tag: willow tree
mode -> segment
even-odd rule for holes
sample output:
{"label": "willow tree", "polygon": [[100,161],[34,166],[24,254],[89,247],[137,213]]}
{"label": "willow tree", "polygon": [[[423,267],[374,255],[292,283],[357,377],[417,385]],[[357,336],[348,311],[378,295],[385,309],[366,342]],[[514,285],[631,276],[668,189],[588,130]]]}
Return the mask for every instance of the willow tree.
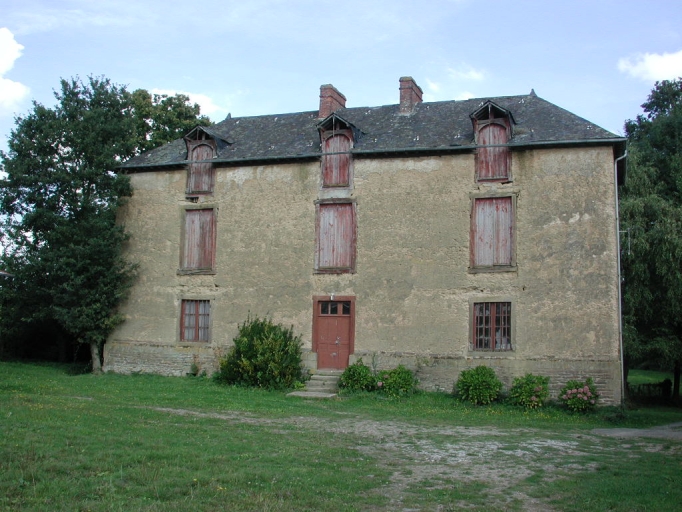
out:
{"label": "willow tree", "polygon": [[679,398],[680,374],[682,363],[682,79],[677,80],[657,82],[646,102],[642,105],[644,113],[625,123],[629,146],[628,178],[620,199],[621,225],[624,232],[622,261],[625,323],[624,337],[627,359],[655,360],[674,371],[673,394]]}

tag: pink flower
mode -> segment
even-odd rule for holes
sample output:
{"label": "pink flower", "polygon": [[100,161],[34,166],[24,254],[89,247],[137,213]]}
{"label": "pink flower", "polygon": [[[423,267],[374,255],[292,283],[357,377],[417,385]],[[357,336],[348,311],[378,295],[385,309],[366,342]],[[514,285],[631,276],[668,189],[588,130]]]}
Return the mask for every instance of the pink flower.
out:
{"label": "pink flower", "polygon": [[594,405],[595,404],[595,400],[590,400],[590,403]]}
{"label": "pink flower", "polygon": [[531,399],[531,401],[537,401],[537,398],[534,396],[532,396]]}
{"label": "pink flower", "polygon": [[381,388],[383,386],[383,382],[382,381],[378,381],[377,383],[377,387]]}

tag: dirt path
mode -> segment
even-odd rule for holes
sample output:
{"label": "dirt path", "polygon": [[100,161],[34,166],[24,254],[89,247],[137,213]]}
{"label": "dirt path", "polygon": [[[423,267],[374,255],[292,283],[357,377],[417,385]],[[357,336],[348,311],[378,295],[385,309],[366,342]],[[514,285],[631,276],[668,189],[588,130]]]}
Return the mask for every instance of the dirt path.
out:
{"label": "dirt path", "polygon": [[[631,450],[660,451],[664,448],[656,439],[682,441],[682,423],[647,429],[596,429],[588,433],[553,432],[530,428],[523,429],[477,428],[457,426],[439,427],[424,426],[398,421],[375,421],[349,414],[333,420],[307,417],[269,418],[243,413],[215,413],[166,408],[153,408],[159,411],[177,415],[215,418],[230,422],[272,427],[274,432],[286,435],[325,431],[334,434],[351,436],[351,443],[358,452],[374,459],[384,468],[392,472],[389,484],[381,487],[379,492],[391,499],[391,510],[407,512],[413,510],[402,501],[409,501],[410,489],[431,487],[435,490],[462,486],[466,494],[468,485],[488,483],[481,506],[497,510],[512,508],[532,512],[553,510],[547,503],[525,493],[533,486],[526,481],[538,475],[551,479],[567,474],[596,470],[593,455],[602,453],[605,458],[631,456]],[[470,507],[472,496],[442,511]],[[682,444],[667,449],[676,456],[682,455]],[[630,438],[629,444],[618,443],[613,438]]]}
{"label": "dirt path", "polygon": [[622,428],[600,429],[595,429],[591,432],[596,435],[620,438],[652,438],[674,440],[682,441],[682,421],[668,425],[660,426],[644,429]]}

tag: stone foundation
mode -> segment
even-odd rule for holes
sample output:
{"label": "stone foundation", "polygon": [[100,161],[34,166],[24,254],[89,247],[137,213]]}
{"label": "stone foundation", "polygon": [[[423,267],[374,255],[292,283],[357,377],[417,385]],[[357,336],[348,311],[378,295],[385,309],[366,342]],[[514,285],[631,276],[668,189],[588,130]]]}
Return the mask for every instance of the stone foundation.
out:
{"label": "stone foundation", "polygon": [[549,388],[551,398],[556,399],[561,388],[570,380],[579,380],[592,378],[600,394],[600,405],[620,404],[621,398],[620,362],[615,361],[569,360],[520,360],[493,355],[473,357],[457,357],[445,355],[374,352],[357,352],[350,357],[351,364],[361,359],[363,363],[375,370],[392,369],[401,364],[414,372],[419,381],[420,389],[431,391],[452,392],[455,383],[461,371],[481,365],[492,367],[504,386],[504,390],[509,390],[514,378],[530,373],[541,376],[550,377]]}
{"label": "stone foundation", "polygon": [[[428,391],[451,392],[461,371],[481,365],[491,366],[504,385],[505,391],[509,389],[514,378],[529,373],[550,377],[549,389],[551,398],[556,398],[560,389],[570,380],[592,378],[601,396],[600,405],[613,405],[621,402],[620,362],[614,361],[572,360],[521,360],[492,354],[473,357],[458,357],[446,355],[388,352],[359,351],[349,357],[351,364],[361,359],[363,363],[375,370],[392,369],[401,364],[413,371],[419,380],[419,388]],[[152,373],[171,376],[184,376],[191,372],[193,364],[201,372],[211,375],[218,369],[219,360],[228,349],[204,344],[185,344],[179,345],[116,341],[106,343],[104,351],[104,371],[127,374],[136,373]],[[317,369],[317,354],[304,347],[302,355],[303,365],[306,371]]]}
{"label": "stone foundation", "polygon": [[219,360],[224,352],[224,348],[203,344],[194,343],[181,344],[144,343],[138,342],[110,341],[104,345],[104,371],[126,374],[139,373],[147,373],[171,376],[185,376],[191,371],[194,364],[200,373],[205,371],[208,376],[217,371]]}

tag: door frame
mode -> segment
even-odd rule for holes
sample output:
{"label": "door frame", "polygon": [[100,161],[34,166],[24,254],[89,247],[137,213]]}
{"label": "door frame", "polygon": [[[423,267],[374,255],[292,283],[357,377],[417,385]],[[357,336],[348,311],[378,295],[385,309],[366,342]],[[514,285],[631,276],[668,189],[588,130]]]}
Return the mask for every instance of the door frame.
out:
{"label": "door frame", "polygon": [[350,301],[350,328],[349,351],[349,355],[354,354],[355,330],[355,296],[338,295],[315,295],[313,298],[312,323],[312,351],[316,354],[318,354],[318,332],[319,326],[317,321],[319,304],[320,302],[335,301]]}

